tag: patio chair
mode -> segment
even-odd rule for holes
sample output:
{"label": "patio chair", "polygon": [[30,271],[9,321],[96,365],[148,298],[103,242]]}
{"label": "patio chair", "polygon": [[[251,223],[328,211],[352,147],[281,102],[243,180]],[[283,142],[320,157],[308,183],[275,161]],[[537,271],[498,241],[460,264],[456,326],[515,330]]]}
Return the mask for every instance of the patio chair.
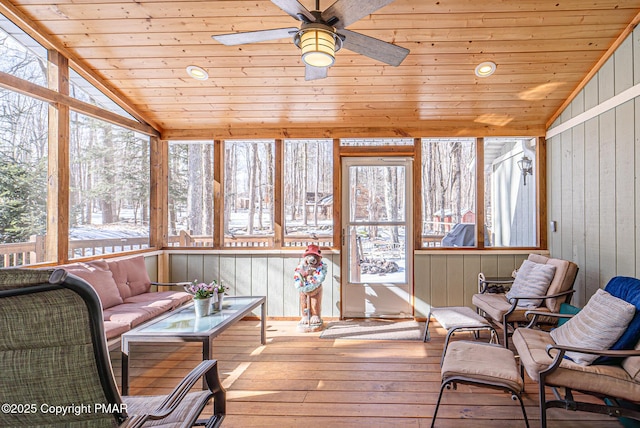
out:
{"label": "patio chair", "polygon": [[[503,329],[503,346],[508,349],[509,334],[518,325],[528,321],[524,314],[529,310],[536,309],[552,313],[558,313],[562,302],[570,303],[571,297],[574,291],[573,286],[578,270],[575,263],[566,260],[551,258],[535,254],[530,254],[517,273],[510,291],[506,293],[488,293],[486,287],[472,297],[472,303],[487,316],[489,320]],[[558,319],[551,317],[538,317],[539,324],[556,324]]]}
{"label": "patio chair", "polygon": [[[513,343],[521,361],[521,370],[526,371],[529,377],[539,383],[539,403],[541,426],[546,427],[547,420],[546,409],[553,408],[604,414],[624,420],[630,418],[638,420],[632,426],[640,426],[640,353],[640,280],[626,277],[614,277],[603,290],[598,290],[581,311],[560,327],[550,332],[526,328],[517,328],[513,336]],[[590,400],[586,397],[575,400],[574,391],[603,400]],[[546,399],[546,391],[550,387],[555,399]],[[531,311],[528,316],[549,315],[538,311]]]}
{"label": "patio chair", "polygon": [[[153,425],[180,427],[193,426],[209,401],[213,399],[213,416],[198,422],[215,428],[220,425],[225,415],[225,392],[219,380],[216,360],[203,361],[167,396],[121,396],[116,386],[107,348],[99,298],[93,288],[83,280],[60,269],[37,270],[33,269],[0,269],[0,388],[4,405],[0,414],[0,426],[50,426],[135,427]],[[201,391],[191,389],[203,376],[208,387]]]}

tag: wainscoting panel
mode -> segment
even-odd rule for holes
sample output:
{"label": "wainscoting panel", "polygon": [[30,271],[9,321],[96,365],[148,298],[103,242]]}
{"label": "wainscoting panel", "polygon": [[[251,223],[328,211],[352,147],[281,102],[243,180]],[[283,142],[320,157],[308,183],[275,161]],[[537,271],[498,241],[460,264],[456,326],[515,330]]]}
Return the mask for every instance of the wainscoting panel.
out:
{"label": "wainscoting panel", "polygon": [[[184,252],[179,250],[168,250],[168,271],[172,282],[199,280],[209,282],[214,279],[221,280],[230,287],[229,295],[267,295],[267,312],[270,318],[292,318],[300,316],[299,296],[293,285],[293,273],[301,255],[293,252],[275,252],[243,253],[209,250]],[[415,281],[414,294],[415,317],[425,318],[432,306],[472,306],[471,298],[477,291],[477,277],[479,272],[484,272],[486,276],[509,276],[527,257],[530,251],[520,250],[508,250],[460,252],[417,250],[414,260],[414,275]],[[323,317],[340,318],[340,254],[334,251],[323,256],[329,269],[324,284],[322,311]],[[549,254],[545,250],[536,253]]]}

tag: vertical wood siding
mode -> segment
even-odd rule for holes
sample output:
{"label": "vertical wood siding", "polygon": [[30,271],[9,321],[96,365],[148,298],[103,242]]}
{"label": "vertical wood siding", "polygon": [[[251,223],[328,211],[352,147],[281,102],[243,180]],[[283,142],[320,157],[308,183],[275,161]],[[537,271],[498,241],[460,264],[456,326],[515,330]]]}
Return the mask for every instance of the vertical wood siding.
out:
{"label": "vertical wood siding", "polygon": [[[269,317],[296,317],[300,315],[299,298],[293,284],[293,271],[300,258],[299,254],[271,254],[267,252],[254,254],[191,252],[187,254],[169,253],[169,263],[170,281],[177,282],[197,279],[208,282],[214,279],[220,279],[230,286],[230,294],[267,296],[267,312]],[[477,290],[477,274],[482,271],[488,276],[509,276],[526,258],[529,252],[523,251],[492,253],[488,251],[481,253],[443,253],[419,252],[414,256],[415,300],[415,317],[426,317],[431,306],[472,306],[471,297]],[[323,317],[340,317],[340,257],[337,252],[323,256],[328,266],[328,272],[324,284],[322,311]]]}
{"label": "vertical wood siding", "polygon": [[[615,275],[640,276],[640,185],[637,177],[640,166],[640,100],[635,98],[548,139],[548,178],[549,221],[557,221],[558,227],[556,232],[549,231],[549,248],[551,256],[575,261],[580,269],[575,287],[577,291],[573,302],[581,306]],[[621,45],[559,117],[552,127],[567,121],[640,83],[640,29],[636,29]]]}
{"label": "vertical wood siding", "polygon": [[[169,263],[170,281],[177,282],[198,279],[204,281],[221,280],[230,288],[229,295],[258,295],[267,297],[267,312],[269,317],[296,317],[300,315],[299,296],[293,285],[293,272],[300,259],[300,254],[271,254],[267,252],[251,254],[227,253],[208,253],[190,252],[181,254],[173,253],[169,254]],[[340,273],[339,254],[326,254],[323,258],[329,268],[323,286],[322,316],[327,317],[339,317],[339,277]]]}

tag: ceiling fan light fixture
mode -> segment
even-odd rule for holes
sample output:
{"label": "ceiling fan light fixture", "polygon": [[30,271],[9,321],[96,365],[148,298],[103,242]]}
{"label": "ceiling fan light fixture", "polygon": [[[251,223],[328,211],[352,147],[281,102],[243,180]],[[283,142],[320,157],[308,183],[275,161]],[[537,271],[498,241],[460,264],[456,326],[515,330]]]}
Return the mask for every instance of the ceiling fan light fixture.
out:
{"label": "ceiling fan light fixture", "polygon": [[329,29],[317,26],[308,26],[300,31],[294,40],[302,52],[302,59],[305,64],[316,67],[328,67],[334,64],[335,60],[336,44],[337,35]]}
{"label": "ceiling fan light fixture", "polygon": [[494,62],[488,61],[486,62],[481,63],[475,68],[475,72],[476,76],[481,77],[487,77],[491,75],[495,72],[496,68],[496,64]]}
{"label": "ceiling fan light fixture", "polygon": [[201,81],[207,80],[209,76],[207,72],[202,68],[198,66],[192,65],[186,67],[186,71],[189,76],[197,80],[203,80]]}

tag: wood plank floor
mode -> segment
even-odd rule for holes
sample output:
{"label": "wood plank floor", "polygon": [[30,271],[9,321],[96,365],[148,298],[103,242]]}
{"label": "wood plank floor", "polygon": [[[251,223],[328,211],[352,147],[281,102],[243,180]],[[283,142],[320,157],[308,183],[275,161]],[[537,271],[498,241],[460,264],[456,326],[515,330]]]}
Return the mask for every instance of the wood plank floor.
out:
{"label": "wood plank floor", "polygon": [[[440,386],[439,362],[444,339],[444,329],[434,328],[430,344],[415,341],[328,340],[319,338],[320,333],[299,333],[295,321],[267,321],[267,346],[260,345],[259,321],[242,321],[214,340],[214,358],[218,360],[220,376],[227,391],[227,416],[222,427],[410,427],[421,428],[430,426]],[[437,419],[436,427],[525,427],[520,407],[508,394],[483,388],[460,385],[457,390],[445,391]],[[133,345],[131,359],[131,395],[151,395],[168,393],[189,370],[197,365],[201,358],[200,344],[164,344],[160,345]],[[622,427],[615,418],[586,413],[552,409],[548,411],[550,428],[571,427],[591,428]],[[527,378],[524,400],[531,427],[539,426],[537,385]],[[111,355],[116,377],[120,386],[120,351],[114,350]],[[453,339],[473,339],[466,333],[461,333]]]}

